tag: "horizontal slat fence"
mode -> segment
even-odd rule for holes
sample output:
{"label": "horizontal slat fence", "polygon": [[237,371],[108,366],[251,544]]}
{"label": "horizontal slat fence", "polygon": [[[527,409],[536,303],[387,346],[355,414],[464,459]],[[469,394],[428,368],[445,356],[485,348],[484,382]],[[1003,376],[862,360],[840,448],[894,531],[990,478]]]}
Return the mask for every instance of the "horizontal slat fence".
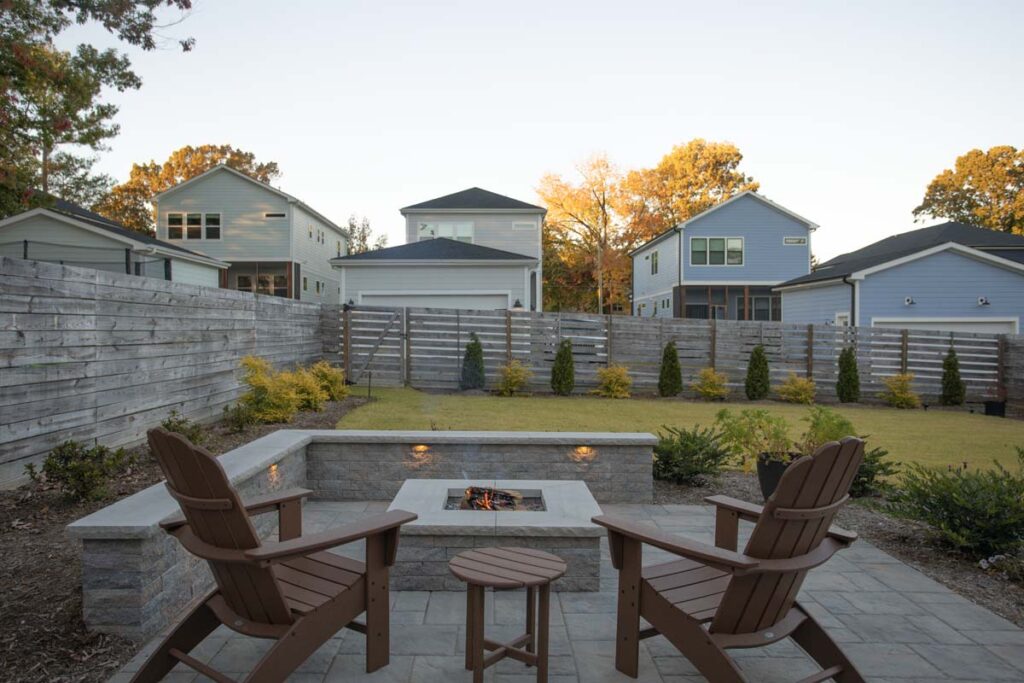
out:
{"label": "horizontal slat fence", "polygon": [[139,441],[174,408],[193,419],[212,418],[239,395],[238,363],[247,354],[261,355],[279,366],[314,361],[323,354],[319,305],[266,296],[61,265],[0,257],[0,485],[23,478],[25,463],[38,460],[56,445],[70,438],[113,446]]}
{"label": "horizontal slat fence", "polygon": [[[430,389],[458,388],[464,351],[473,332],[484,346],[485,374],[492,384],[500,368],[511,359],[519,360],[532,370],[534,390],[547,388],[554,356],[561,339],[572,340],[578,392],[596,387],[596,370],[611,363],[628,366],[636,391],[652,391],[656,388],[663,349],[666,343],[675,341],[687,386],[704,367],[713,367],[726,375],[733,390],[741,394],[750,353],[758,344],[766,348],[773,385],[781,382],[791,373],[816,380],[819,401],[834,400],[839,354],[848,345],[857,350],[863,400],[870,401],[884,389],[883,379],[900,372],[914,373],[914,389],[931,402],[940,393],[943,359],[951,345],[956,349],[970,402],[996,398],[1008,388],[999,380],[1009,345],[1020,344],[1019,337],[980,334],[756,322],[661,319],[585,314],[407,308],[355,308],[345,311],[335,306],[326,315],[325,329],[336,330],[327,346],[355,382],[388,385],[407,385]],[[1024,370],[1017,381],[1024,386]]]}

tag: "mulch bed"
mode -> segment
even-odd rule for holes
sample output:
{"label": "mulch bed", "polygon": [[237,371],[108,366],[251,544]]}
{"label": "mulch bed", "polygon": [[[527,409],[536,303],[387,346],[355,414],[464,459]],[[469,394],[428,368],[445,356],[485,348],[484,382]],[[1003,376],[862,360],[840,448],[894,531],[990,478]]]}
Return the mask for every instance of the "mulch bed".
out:
{"label": "mulch bed", "polygon": [[[0,491],[0,575],[7,579],[0,595],[0,681],[104,681],[118,669],[135,653],[138,644],[120,637],[87,632],[82,620],[81,581],[78,546],[65,535],[66,524],[162,480],[159,468],[145,445],[130,450],[137,456],[137,466],[109,485],[112,494],[104,501],[71,505],[54,489],[30,484],[14,491]],[[203,446],[219,455],[281,428],[308,429],[333,429],[344,414],[368,400],[351,397],[343,401],[328,403],[321,412],[300,412],[289,425],[256,425],[241,433],[232,433],[222,424],[208,426]]]}
{"label": "mulch bed", "polygon": [[[930,542],[928,528],[924,525],[892,516],[873,508],[880,500],[862,499],[845,506],[839,511],[836,522],[839,526],[855,531],[864,539],[971,601],[1024,628],[1024,586],[985,572],[974,562],[956,553],[945,550]],[[701,487],[681,486],[662,481],[655,481],[655,503],[702,504],[705,496],[720,494],[758,503],[763,501],[756,476],[735,472],[725,472],[717,481]]]}

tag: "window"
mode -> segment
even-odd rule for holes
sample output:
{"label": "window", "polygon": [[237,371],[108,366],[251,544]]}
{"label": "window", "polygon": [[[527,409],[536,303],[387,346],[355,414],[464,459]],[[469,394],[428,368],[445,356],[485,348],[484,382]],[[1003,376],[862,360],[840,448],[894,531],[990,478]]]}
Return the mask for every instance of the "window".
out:
{"label": "window", "polygon": [[744,320],[747,314],[750,320],[759,321],[781,321],[781,295],[759,295],[750,297],[750,306],[749,311],[745,310],[744,296],[736,296],[735,320]]}
{"label": "window", "polygon": [[691,241],[691,265],[722,265],[741,266],[745,262],[743,253],[744,247],[743,238],[713,238],[693,237]]}
{"label": "window", "polygon": [[303,291],[308,291],[308,281],[307,277],[304,276],[302,279],[302,285]]}
{"label": "window", "polygon": [[202,214],[198,213],[188,213],[186,216],[186,238],[190,240],[202,238]]}
{"label": "window", "polygon": [[530,230],[534,230],[536,226],[532,223],[513,223],[513,230],[522,231]]}
{"label": "window", "polygon": [[338,257],[342,257],[342,243],[339,239],[336,244],[336,253]]}
{"label": "window", "polygon": [[836,312],[834,320],[834,324],[837,326],[850,326],[850,314],[847,312]]}
{"label": "window", "polygon": [[656,275],[658,272],[658,257],[659,253],[656,251],[650,255],[651,273],[652,275]]}
{"label": "window", "polygon": [[756,296],[752,298],[752,304],[751,308],[753,321],[767,321],[771,320],[771,304],[770,297],[764,296]]}
{"label": "window", "polygon": [[807,245],[807,237],[784,237],[784,245],[788,246]]}
{"label": "window", "polygon": [[167,218],[168,232],[168,239],[179,240],[183,238],[183,214],[179,213],[170,213]]}
{"label": "window", "polygon": [[313,226],[309,224],[308,229],[308,235],[309,239],[313,239]]}
{"label": "window", "polygon": [[261,294],[273,294],[273,276],[268,274],[261,274],[257,276],[257,292]]}
{"label": "window", "polygon": [[469,243],[473,243],[474,224],[471,222],[435,222],[431,223],[420,223],[418,227],[418,240],[421,241],[441,237]]}
{"label": "window", "polygon": [[275,275],[273,278],[274,295],[280,297],[288,298],[288,281],[286,275]]}
{"label": "window", "polygon": [[253,288],[252,279],[250,275],[236,275],[236,289],[240,291],[245,291],[252,292]]}
{"label": "window", "polygon": [[264,214],[265,218],[282,218],[286,217],[286,213],[276,212],[268,212]]}
{"label": "window", "polygon": [[207,213],[205,216],[205,239],[220,239],[221,233],[221,215],[218,213]]}

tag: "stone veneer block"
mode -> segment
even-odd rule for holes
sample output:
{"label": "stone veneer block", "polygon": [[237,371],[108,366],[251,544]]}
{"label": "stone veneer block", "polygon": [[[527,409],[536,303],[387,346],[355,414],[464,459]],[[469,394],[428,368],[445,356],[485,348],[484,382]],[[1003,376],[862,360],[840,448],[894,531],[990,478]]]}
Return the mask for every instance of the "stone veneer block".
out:
{"label": "stone veneer block", "polygon": [[[465,590],[465,584],[450,574],[447,562],[458,553],[472,547],[513,546],[541,549],[561,557],[569,565],[566,574],[551,585],[557,591],[598,591],[600,582],[600,539],[605,532],[589,520],[602,512],[585,483],[578,481],[544,480],[461,479],[413,480],[405,481],[389,508],[415,512],[420,518],[403,526],[395,565],[391,570],[392,587],[397,590]],[[469,485],[518,490],[540,490],[546,509],[542,511],[444,510],[450,490],[460,491]]]}

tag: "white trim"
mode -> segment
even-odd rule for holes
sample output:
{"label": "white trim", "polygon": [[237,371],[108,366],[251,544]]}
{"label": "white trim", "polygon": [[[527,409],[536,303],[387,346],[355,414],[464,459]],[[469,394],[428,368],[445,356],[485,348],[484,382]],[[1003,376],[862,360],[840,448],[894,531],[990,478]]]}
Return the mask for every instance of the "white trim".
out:
{"label": "white trim", "polygon": [[681,286],[764,286],[773,287],[778,284],[778,281],[753,281],[731,280],[685,280],[680,283]]}
{"label": "white trim", "polygon": [[361,290],[358,295],[357,305],[363,304],[363,295],[378,296],[484,296],[505,295],[507,307],[511,308],[513,299],[511,290],[393,290]]}
{"label": "white trim", "polygon": [[882,326],[890,326],[884,323],[891,323],[893,327],[898,327],[897,323],[913,323],[917,322],[926,323],[966,323],[977,322],[1004,323],[1008,322],[1014,324],[1014,330],[1013,334],[1018,334],[1019,330],[1019,317],[907,317],[872,317],[871,322],[871,327]]}
{"label": "white trim", "polygon": [[855,326],[859,326],[860,322],[861,300],[860,281],[853,281],[853,287],[854,291],[853,295],[854,303],[853,319],[852,324]]}
{"label": "white trim", "polygon": [[[783,246],[809,246],[809,236],[805,237],[799,236],[794,236],[783,236]],[[791,243],[787,243],[787,240],[795,240],[804,240],[803,242]]]}
{"label": "white trim", "polygon": [[637,297],[636,298],[637,301],[652,297],[657,297],[672,293],[674,289],[670,289],[664,290],[649,294],[644,294]]}
{"label": "white trim", "polygon": [[745,196],[750,195],[777,210],[807,225],[810,230],[815,230],[819,225],[774,202],[752,190],[747,190],[736,195],[722,202],[699,213],[683,222],[679,227],[684,227],[708,214],[721,208]]}
{"label": "white trim", "polygon": [[463,259],[441,260],[437,259],[427,260],[397,259],[359,259],[348,261],[346,256],[340,259],[336,258],[328,259],[333,268],[385,266],[423,267],[430,266],[434,267],[439,266],[453,267],[462,266],[513,266],[534,265],[538,263],[537,259]]}
{"label": "white trim", "polygon": [[513,231],[534,231],[537,227],[536,223],[530,222],[514,222],[512,228]]}
{"label": "white trim", "polygon": [[[835,326],[850,326],[851,322],[851,316],[850,311],[836,311],[834,315],[833,322]],[[847,323],[840,325],[839,320],[840,317],[845,317]]]}
{"label": "white trim", "polygon": [[[703,268],[708,267],[716,267],[741,268],[746,266],[745,247],[745,238],[741,236],[711,236],[691,235],[689,238],[689,253],[691,260],[686,264],[691,267]],[[710,263],[710,240],[719,239],[724,240],[724,249],[723,256],[725,260],[722,264],[714,264]],[[705,252],[708,263],[700,264],[693,263],[693,251],[692,242],[697,239],[706,240],[707,246]],[[741,263],[737,264],[728,264],[728,258],[729,249],[728,246],[728,240],[737,240],[741,240]]]}
{"label": "white trim", "polygon": [[970,247],[954,242],[947,242],[903,257],[854,272],[849,277],[854,280],[862,280],[868,275],[895,267],[939,253],[947,251],[955,251],[980,261],[991,263],[1009,270],[1024,273],[1024,264],[1001,257]]}
{"label": "white trim", "polygon": [[774,289],[781,292],[785,291],[817,288],[830,286],[834,286],[838,284],[844,284],[841,277],[837,277],[831,279],[815,281],[790,285],[784,285],[775,287]]}

